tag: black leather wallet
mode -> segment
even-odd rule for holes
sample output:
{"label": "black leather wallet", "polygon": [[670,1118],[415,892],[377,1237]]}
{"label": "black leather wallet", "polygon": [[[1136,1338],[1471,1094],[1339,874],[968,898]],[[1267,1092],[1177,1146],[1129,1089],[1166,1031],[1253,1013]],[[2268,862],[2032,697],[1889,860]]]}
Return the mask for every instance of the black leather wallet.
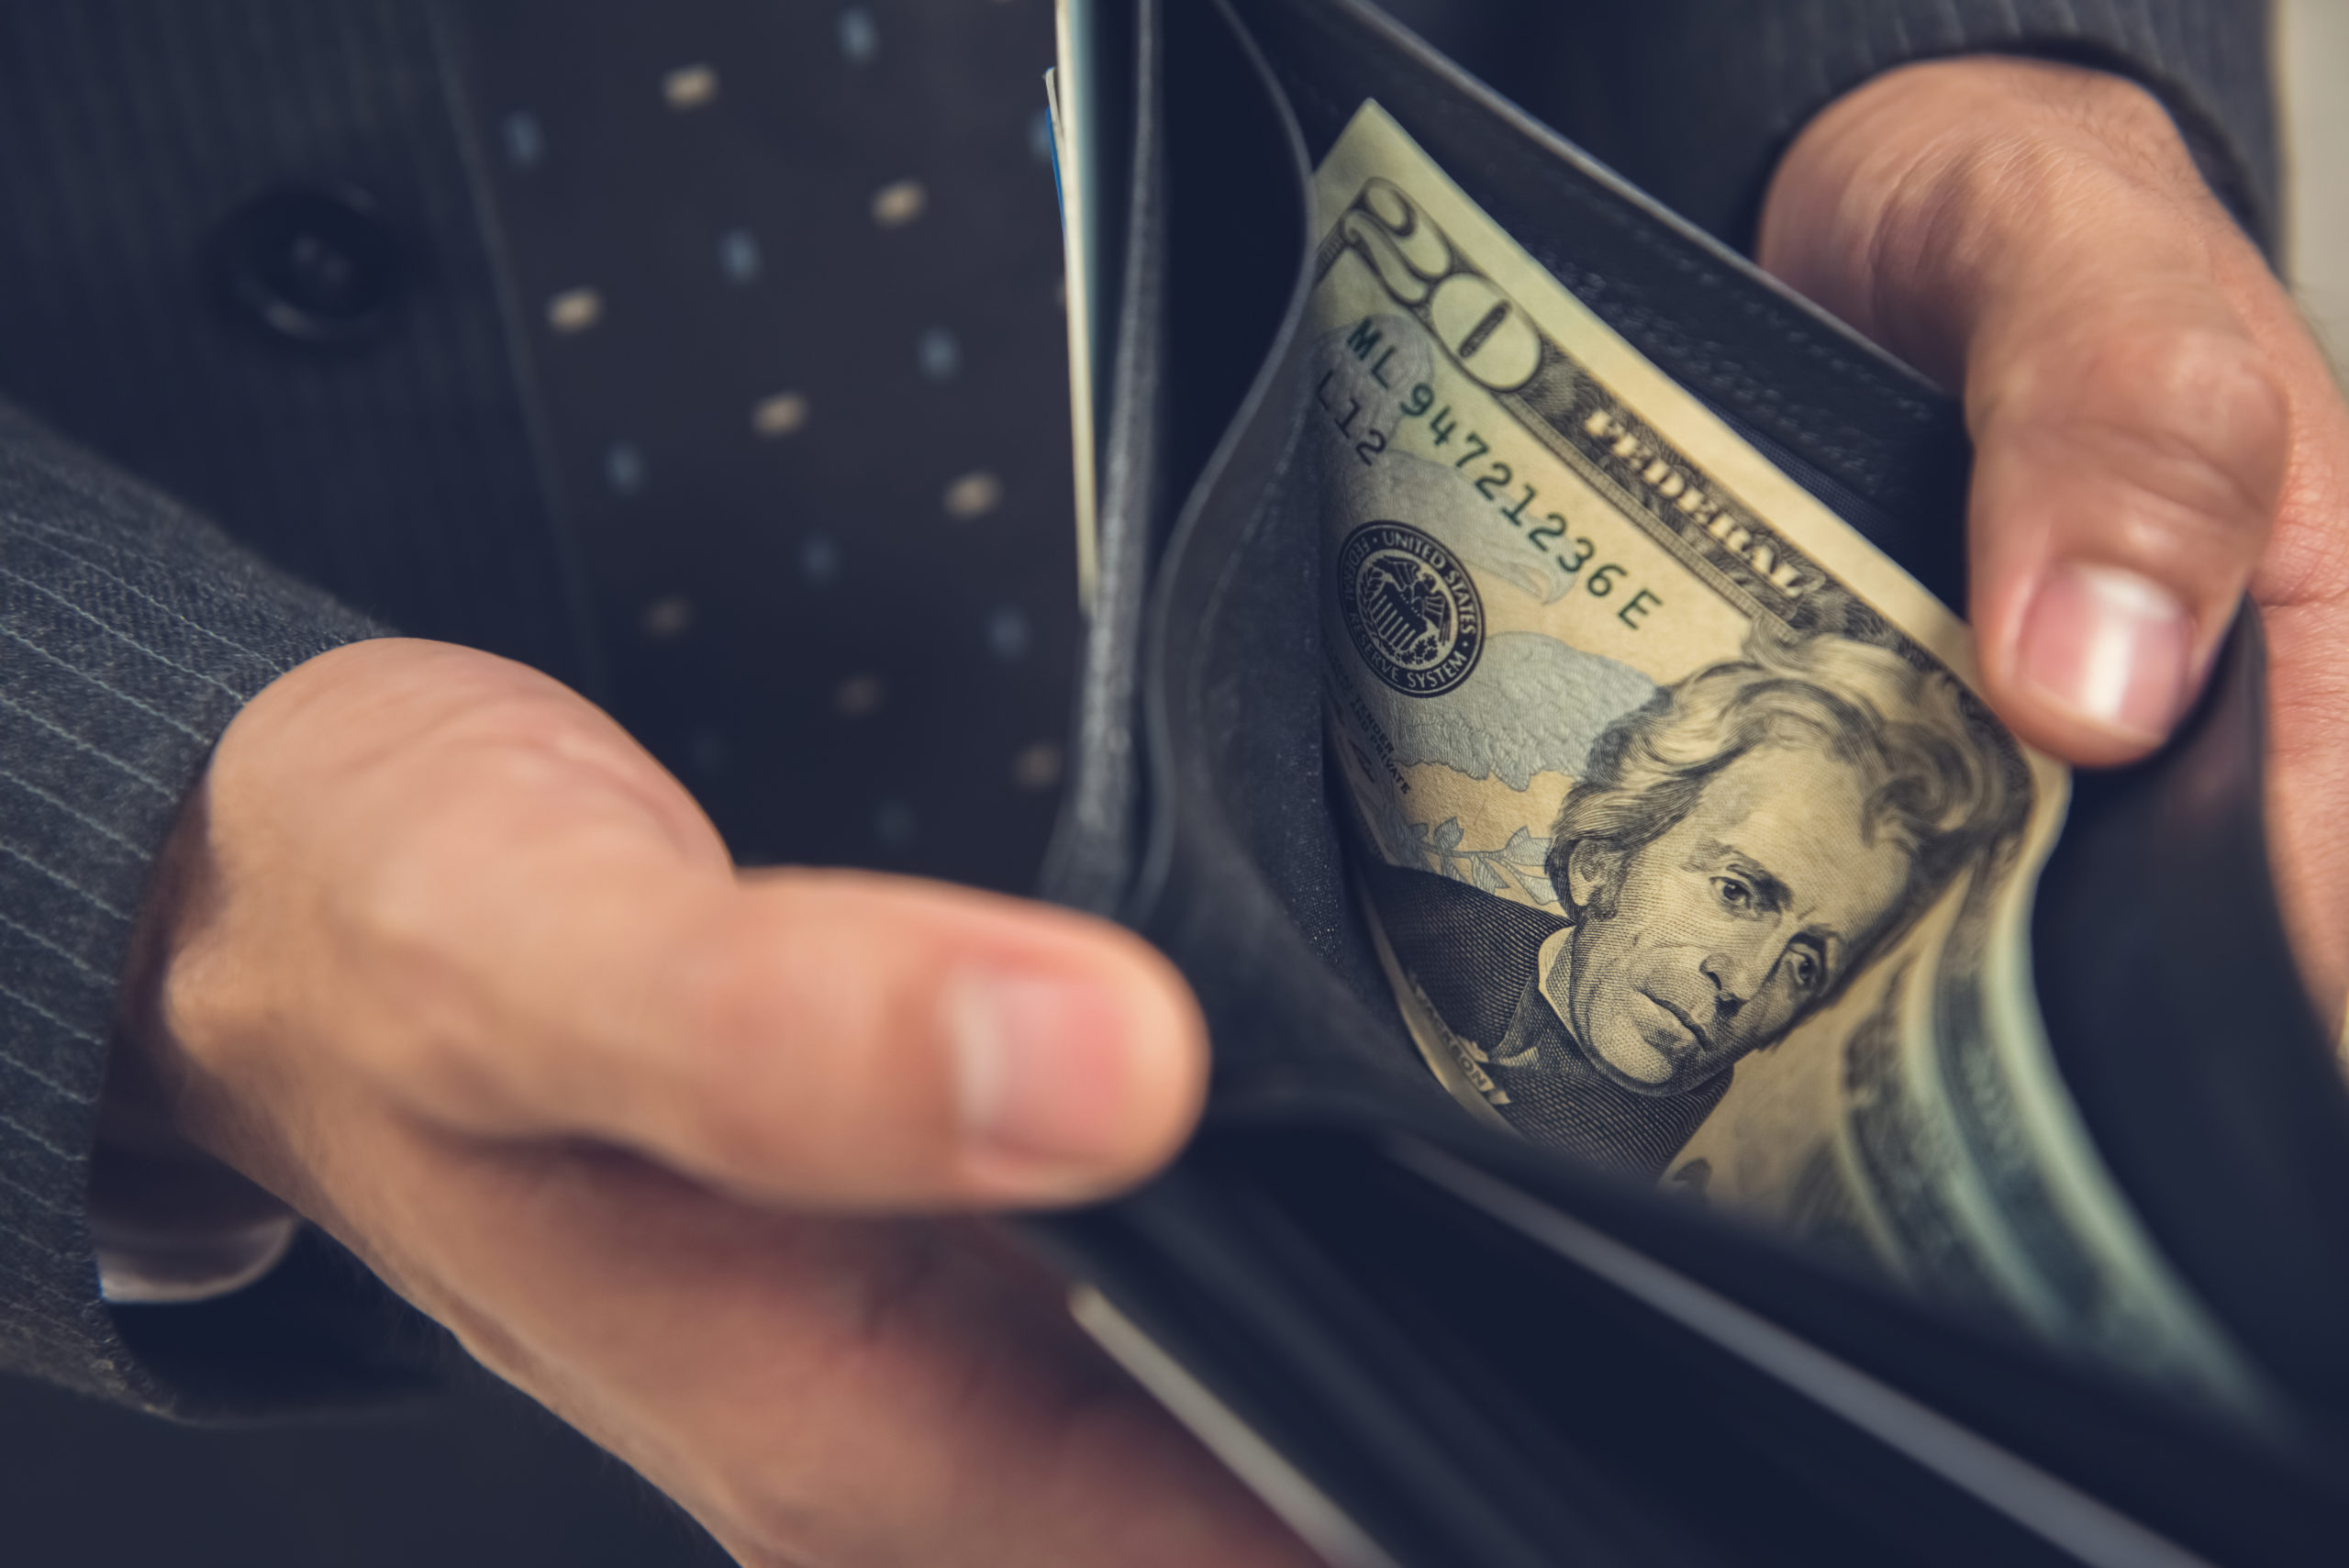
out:
{"label": "black leather wallet", "polygon": [[1027,1227],[1072,1283],[1086,1327],[1334,1562],[1449,1568],[1578,1562],[2307,1562],[2349,1539],[2341,1419],[2349,1397],[2349,1097],[2296,975],[2269,882],[2260,813],[2262,674],[2257,617],[2246,609],[2199,710],[2162,756],[2125,772],[2080,779],[2032,929],[2041,1006],[2062,1073],[2112,1173],[2161,1247],[2274,1391],[2270,1419],[2226,1419],[1682,1201],[1562,1161],[1464,1116],[1418,1062],[1353,901],[1322,758],[1318,539],[1281,521],[1305,394],[1297,323],[1314,248],[1306,195],[1310,170],[1361,103],[1374,98],[1560,283],[1781,468],[1961,611],[1967,444],[1954,400],[1636,192],[1356,0],[1138,0],[1089,13],[1107,243],[1097,409],[1099,566],[1069,792],[1045,893],[1129,923],[1174,957],[1207,1008],[1217,1062],[1207,1124],[1169,1173],[1126,1200]]}

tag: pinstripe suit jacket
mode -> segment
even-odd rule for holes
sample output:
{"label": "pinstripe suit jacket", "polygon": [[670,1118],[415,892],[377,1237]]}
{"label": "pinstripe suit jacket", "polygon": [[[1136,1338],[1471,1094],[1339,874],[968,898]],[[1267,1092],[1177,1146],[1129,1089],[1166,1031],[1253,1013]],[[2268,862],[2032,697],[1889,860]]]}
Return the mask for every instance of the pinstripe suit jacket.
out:
{"label": "pinstripe suit jacket", "polygon": [[[447,60],[462,9],[392,0],[88,0],[0,12],[0,384],[17,406],[0,406],[0,1365],[150,1408],[189,1414],[347,1392],[385,1376],[384,1307],[329,1284],[271,1293],[267,1311],[307,1317],[310,1332],[255,1336],[250,1307],[110,1309],[99,1300],[83,1199],[119,972],[154,853],[215,740],[245,700],[294,664],[384,623],[498,650],[576,679],[592,660],[564,587],[562,540],[532,465],[493,254],[477,220]],[[2263,240],[2272,232],[2277,178],[2263,0],[1661,0],[1636,6],[1437,6],[1396,7],[1613,164],[1733,242],[1745,237],[1776,151],[1813,109],[1875,72],[1906,61],[1981,48],[2045,53],[2124,71],[2162,94],[2223,198]],[[203,328],[186,260],[190,239],[246,191],[319,167],[363,167],[422,228],[440,271],[433,292],[362,362],[224,356]],[[161,112],[184,122],[170,160],[128,153]]]}

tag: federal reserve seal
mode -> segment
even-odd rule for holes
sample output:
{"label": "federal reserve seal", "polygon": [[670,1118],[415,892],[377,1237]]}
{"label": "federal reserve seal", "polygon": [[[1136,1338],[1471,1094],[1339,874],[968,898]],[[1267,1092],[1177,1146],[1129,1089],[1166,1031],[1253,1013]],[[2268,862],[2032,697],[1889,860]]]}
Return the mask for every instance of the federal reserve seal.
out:
{"label": "federal reserve seal", "polygon": [[1395,521],[1372,521],[1356,528],[1343,541],[1337,562],[1337,589],[1344,624],[1361,658],[1385,684],[1407,695],[1435,696],[1459,685],[1472,673],[1486,639],[1481,604],[1470,574],[1435,539],[1415,528]]}

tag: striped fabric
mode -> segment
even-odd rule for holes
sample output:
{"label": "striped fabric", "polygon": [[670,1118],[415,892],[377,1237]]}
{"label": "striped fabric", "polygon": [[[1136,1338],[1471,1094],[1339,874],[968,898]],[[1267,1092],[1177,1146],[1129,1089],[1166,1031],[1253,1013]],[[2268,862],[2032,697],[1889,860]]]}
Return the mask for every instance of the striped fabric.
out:
{"label": "striped fabric", "polygon": [[83,1200],[115,989],[150,863],[213,743],[244,702],[282,672],[326,649],[372,633],[367,622],[272,571],[171,501],[72,449],[16,412],[0,406],[0,1361],[98,1393],[155,1405],[166,1396],[124,1351],[98,1293]]}

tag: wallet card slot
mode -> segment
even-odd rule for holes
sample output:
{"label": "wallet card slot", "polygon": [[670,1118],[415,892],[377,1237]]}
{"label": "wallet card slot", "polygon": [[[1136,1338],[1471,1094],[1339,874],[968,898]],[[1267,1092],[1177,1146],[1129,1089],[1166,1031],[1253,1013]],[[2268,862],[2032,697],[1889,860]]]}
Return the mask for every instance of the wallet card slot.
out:
{"label": "wallet card slot", "polygon": [[[1170,416],[1162,384],[1165,345],[1165,215],[1163,75],[1160,0],[1136,0],[1130,14],[1103,18],[1100,34],[1130,49],[1118,93],[1106,79],[1094,84],[1103,98],[1129,106],[1129,133],[1098,156],[1125,155],[1124,178],[1110,184],[1124,194],[1114,303],[1094,324],[1111,334],[1110,373],[1095,389],[1100,444],[1095,577],[1079,671],[1066,786],[1038,885],[1041,895],[1093,913],[1112,913],[1132,881],[1140,831],[1141,767],[1135,750],[1141,620],[1152,555],[1171,502],[1164,451]],[[1086,66],[1105,79],[1120,70],[1110,43]]]}

